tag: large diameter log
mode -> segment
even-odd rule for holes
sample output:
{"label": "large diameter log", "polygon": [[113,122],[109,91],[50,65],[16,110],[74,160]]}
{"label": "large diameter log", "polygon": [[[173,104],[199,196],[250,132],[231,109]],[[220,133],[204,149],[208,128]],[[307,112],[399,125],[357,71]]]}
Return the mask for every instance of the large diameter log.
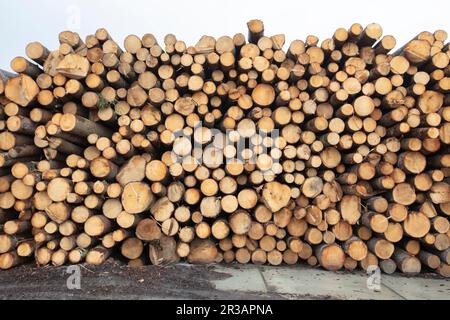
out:
{"label": "large diameter log", "polygon": [[176,240],[175,242],[174,238],[162,235],[160,239],[156,242],[152,242],[149,246],[149,258],[153,265],[164,265],[177,263],[179,261],[179,257],[176,251],[177,247]]}
{"label": "large diameter log", "polygon": [[150,209],[150,213],[152,214],[156,221],[161,222],[161,223],[171,218],[175,210],[175,206],[174,205],[167,197],[163,197],[155,202],[151,207]]}
{"label": "large diameter log", "polygon": [[89,72],[90,66],[88,59],[77,54],[69,54],[62,59],[58,64],[56,68],[57,72],[71,79],[79,80],[85,78]]}
{"label": "large diameter log", "polygon": [[144,249],[144,246],[141,240],[136,238],[128,238],[122,243],[121,248],[121,254],[125,257],[132,260],[135,259],[139,258],[142,254]]}
{"label": "large diameter log", "polygon": [[82,262],[85,258],[88,252],[86,249],[79,248],[75,248],[69,252],[68,258],[71,263],[74,264],[78,264]]}
{"label": "large diameter log", "polygon": [[431,46],[429,42],[425,40],[414,39],[406,44],[406,45],[397,51],[394,55],[403,54],[413,65],[418,65],[423,63],[429,59],[431,50]]}
{"label": "large diameter log", "polygon": [[420,212],[410,212],[407,217],[403,223],[403,227],[406,234],[414,238],[421,238],[425,236],[429,232],[431,225],[429,218],[424,214]]}
{"label": "large diameter log", "polygon": [[221,202],[218,198],[214,197],[207,197],[202,199],[200,206],[200,210],[203,216],[207,218],[216,218],[220,213],[222,209]]}
{"label": "large diameter log", "polygon": [[244,189],[239,192],[238,197],[238,202],[241,207],[246,210],[250,210],[254,208],[257,204],[258,200],[258,196],[256,192],[252,189]]}
{"label": "large diameter log", "polygon": [[192,97],[182,97],[184,98],[179,98],[175,103],[174,107],[175,111],[176,111],[182,115],[187,116],[193,113],[196,107],[197,107],[197,103],[195,101]]}
{"label": "large diameter log", "polygon": [[267,207],[273,212],[276,212],[287,206],[291,197],[290,188],[286,185],[281,184],[277,182],[270,182],[265,185],[262,191],[262,200]]}
{"label": "large diameter log", "polygon": [[224,220],[216,220],[212,226],[211,228],[211,232],[215,239],[222,240],[228,237],[230,233],[230,229],[228,223]]}
{"label": "large diameter log", "polygon": [[132,182],[140,182],[145,179],[145,174],[146,166],[147,162],[144,157],[140,156],[135,156],[130,159],[126,164],[122,166],[117,175],[116,179],[122,186],[126,186],[128,184]]}
{"label": "large diameter log", "polygon": [[254,102],[258,105],[262,107],[266,107],[271,105],[275,100],[275,92],[273,87],[269,85],[265,84],[260,84],[256,86],[257,87],[253,90],[252,97]]}
{"label": "large diameter log", "polygon": [[359,220],[361,216],[361,199],[357,196],[351,195],[347,195],[342,198],[342,199],[339,205],[340,205],[340,209],[342,217],[347,222],[352,225],[356,224]]}
{"label": "large diameter log", "polygon": [[195,46],[197,53],[202,54],[206,54],[214,51],[216,41],[213,37],[209,36],[202,36],[202,37],[197,43]]}
{"label": "large diameter log", "polygon": [[46,247],[42,247],[38,249],[37,249],[35,253],[35,260],[38,267],[43,266],[45,266],[49,264],[51,260],[51,257],[53,253],[54,252]]}
{"label": "large diameter log", "polygon": [[50,203],[48,207],[45,208],[45,211],[50,219],[55,222],[59,224],[60,224],[68,220],[70,217],[71,212],[71,208],[66,204],[62,202],[53,202],[55,203]]}
{"label": "large diameter log", "polygon": [[47,187],[47,193],[50,199],[55,202],[59,202],[64,201],[66,200],[69,193],[72,192],[72,186],[68,179],[62,178],[58,178],[51,180]]}
{"label": "large diameter log", "polygon": [[420,109],[423,113],[428,114],[436,112],[443,106],[444,102],[444,95],[441,93],[434,91],[428,90],[430,91],[426,91],[420,96],[419,100],[418,105]]}
{"label": "large diameter log", "polygon": [[321,266],[327,270],[332,271],[336,271],[342,269],[344,265],[345,259],[345,254],[343,250],[339,245],[335,244],[331,244],[329,245],[325,244],[317,247],[315,251],[317,259]]}
{"label": "large diameter log", "polygon": [[146,177],[152,182],[161,182],[165,180],[168,174],[168,169],[166,165],[161,161],[157,160],[156,160],[149,162],[146,166]]}
{"label": "large diameter log", "polygon": [[249,213],[243,210],[239,210],[233,214],[229,217],[229,224],[232,231],[237,235],[244,235],[250,230],[252,221],[251,217]]}
{"label": "large diameter log", "polygon": [[420,260],[401,249],[397,248],[396,247],[394,254],[393,253],[393,258],[397,264],[398,268],[404,273],[409,274],[416,274],[420,273],[421,269],[421,264]]}
{"label": "large diameter log", "polygon": [[378,266],[379,262],[378,258],[373,253],[369,252],[367,256],[364,260],[360,262],[360,265],[362,269],[367,271],[370,266]]}
{"label": "large diameter log", "polygon": [[161,228],[160,227],[156,221],[151,219],[144,219],[139,222],[136,229],[136,235],[140,240],[147,241],[152,241],[160,239],[162,234],[161,232]]}
{"label": "large diameter log", "polygon": [[122,203],[124,210],[130,214],[138,214],[143,212],[149,209],[153,203],[154,199],[154,196],[150,188],[147,184],[140,182],[132,182],[125,186],[122,195]]}
{"label": "large diameter log", "polygon": [[353,259],[357,261],[361,261],[366,258],[368,251],[367,245],[360,239],[356,237],[351,238],[345,242],[344,247],[345,252]]}
{"label": "large diameter log", "polygon": [[112,225],[111,220],[102,215],[91,216],[84,224],[84,229],[87,235],[94,237],[103,235],[111,231],[112,227]]}
{"label": "large diameter log", "polygon": [[335,168],[341,163],[341,154],[337,149],[333,147],[329,147],[324,150],[320,155],[322,162],[325,167],[330,169]]}
{"label": "large diameter log", "polygon": [[62,249],[59,249],[52,254],[51,261],[53,266],[57,267],[61,266],[65,264],[68,258],[68,252]]}
{"label": "large diameter log", "polygon": [[135,85],[129,89],[127,95],[127,101],[130,106],[135,107],[141,107],[145,104],[148,99],[148,96],[144,90],[138,85]]}
{"label": "large diameter log", "polygon": [[371,114],[373,111],[375,107],[374,103],[372,98],[365,96],[361,96],[356,99],[354,103],[354,107],[355,111],[358,116],[365,117]]}
{"label": "large diameter log", "polygon": [[32,78],[24,74],[22,74],[17,77],[9,79],[6,83],[5,90],[5,96],[10,100],[20,106],[25,107],[34,101],[40,91],[38,86]]}
{"label": "large diameter log", "polygon": [[110,181],[114,179],[116,177],[118,169],[117,165],[116,165],[111,161],[107,159],[102,157],[95,158],[97,159],[92,160],[89,166],[91,172],[94,177]]}
{"label": "large diameter log", "polygon": [[407,183],[401,183],[397,185],[396,185],[393,191],[392,192],[392,197],[395,202],[402,205],[408,206],[414,203],[416,199],[416,194],[413,186]]}
{"label": "large diameter log", "polygon": [[190,246],[191,250],[188,259],[189,262],[195,264],[206,264],[215,263],[218,253],[217,247],[212,241],[208,240],[202,240],[198,239],[193,241]]}
{"label": "large diameter log", "polygon": [[386,259],[388,260],[381,260],[379,264],[382,271],[387,274],[392,274],[396,271],[397,267],[397,266],[394,260],[390,259]]}
{"label": "large diameter log", "polygon": [[[177,220],[173,218],[172,218],[163,222],[161,226],[161,229],[164,234],[168,236],[173,237],[179,232],[179,224]],[[210,229],[209,225],[208,224],[208,229]]]}
{"label": "large diameter log", "polygon": [[418,256],[421,262],[428,267],[432,269],[436,269],[440,266],[441,262],[439,256],[435,255],[425,251],[421,250]]}
{"label": "large diameter log", "polygon": [[379,258],[385,260],[390,258],[393,254],[395,249],[394,245],[390,242],[386,240],[378,238],[373,238],[368,242],[368,246],[370,250],[371,251]]}
{"label": "large diameter log", "polygon": [[389,226],[389,222],[385,215],[376,213],[374,212],[367,212],[363,214],[361,221],[362,224],[369,228],[373,231],[379,233],[385,233],[387,230]]}
{"label": "large diameter log", "polygon": [[310,198],[314,198],[318,196],[323,190],[324,185],[322,179],[318,177],[313,177],[306,179],[306,180],[303,184],[302,188],[302,192],[306,197]]}
{"label": "large diameter log", "polygon": [[426,166],[426,159],[424,155],[422,153],[418,152],[405,152],[399,156],[398,163],[399,167],[412,174],[418,174],[424,171]]}
{"label": "large diameter log", "polygon": [[110,256],[112,251],[111,249],[107,249],[102,246],[99,246],[95,248],[90,250],[86,256],[86,263],[92,265],[100,265],[104,263],[109,257]]}
{"label": "large diameter log", "polygon": [[167,190],[167,196],[170,201],[174,203],[178,202],[182,200],[185,192],[185,186],[183,183],[179,182],[175,182],[170,184]]}

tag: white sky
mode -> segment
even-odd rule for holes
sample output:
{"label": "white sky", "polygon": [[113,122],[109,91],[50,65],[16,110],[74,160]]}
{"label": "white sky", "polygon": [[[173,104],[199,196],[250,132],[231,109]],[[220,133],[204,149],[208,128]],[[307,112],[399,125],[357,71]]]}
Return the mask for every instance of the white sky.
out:
{"label": "white sky", "polygon": [[172,33],[189,45],[193,45],[204,34],[215,36],[232,35],[238,32],[247,33],[246,22],[251,19],[258,18],[264,21],[267,35],[282,33],[286,34],[287,42],[297,39],[304,39],[308,34],[313,34],[323,39],[331,36],[338,27],[348,27],[356,21],[364,25],[373,22],[378,22],[383,26],[385,34],[393,34],[402,45],[421,31],[443,29],[450,33],[450,0],[369,0],[304,1],[286,0],[192,0],[188,1],[118,0],[0,0],[0,34],[1,44],[0,67],[9,71],[9,60],[18,55],[24,55],[24,49],[27,43],[33,41],[40,41],[52,50],[58,47],[58,32],[69,29],[79,32],[83,38],[100,27],[106,27],[115,40],[122,46],[125,35],[132,34],[142,35],[146,33],[153,33],[161,42],[165,34]]}

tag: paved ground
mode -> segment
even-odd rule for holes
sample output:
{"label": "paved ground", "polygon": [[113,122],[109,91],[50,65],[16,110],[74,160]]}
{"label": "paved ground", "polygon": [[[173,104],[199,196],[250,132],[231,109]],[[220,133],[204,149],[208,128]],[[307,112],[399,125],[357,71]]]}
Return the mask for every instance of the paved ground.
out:
{"label": "paved ground", "polygon": [[380,284],[378,288],[373,281],[376,276],[370,277],[362,272],[353,273],[341,272],[329,272],[302,266],[292,268],[288,267],[252,267],[234,268],[217,267],[216,270],[224,273],[231,274],[232,277],[214,282],[217,288],[221,290],[230,290],[271,293],[276,293],[286,298],[300,298],[304,296],[312,298],[339,299],[375,299],[379,300],[418,299],[450,299],[450,279],[444,279],[436,277],[424,277],[414,278],[397,275],[380,275]]}
{"label": "paved ground", "polygon": [[67,272],[67,267],[35,269],[31,266],[25,266],[4,272],[0,272],[0,299],[207,299],[375,299],[450,299],[450,280],[428,275],[427,277],[410,278],[399,275],[393,276],[381,275],[381,286],[369,289],[367,283],[369,277],[364,273],[329,272],[302,266],[292,267],[220,266],[200,266],[180,265],[161,268],[150,266],[144,268],[132,269],[115,262],[110,262],[102,267],[81,267],[81,289],[68,289],[67,282],[76,284]]}

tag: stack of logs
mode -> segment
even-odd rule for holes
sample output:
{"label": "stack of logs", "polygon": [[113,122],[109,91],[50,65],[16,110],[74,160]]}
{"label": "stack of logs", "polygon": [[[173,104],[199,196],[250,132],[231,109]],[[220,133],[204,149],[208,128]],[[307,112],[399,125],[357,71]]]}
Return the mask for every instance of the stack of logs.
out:
{"label": "stack of logs", "polygon": [[379,267],[386,273],[431,271],[450,276],[450,85],[449,48],[446,31],[423,32],[392,54],[397,41],[376,24],[337,29],[332,37],[321,42],[312,35],[285,46],[285,35],[265,36],[263,22],[254,19],[248,23],[249,36],[202,37],[195,46],[189,46],[169,33],[160,44],[152,34],[128,36],[121,47],[104,28],[82,40],[77,33],[66,31],[59,34],[60,46],[53,52],[37,41],[26,46],[26,57],[15,57],[10,64],[15,74],[1,72],[0,89],[0,269],[8,269],[34,259],[38,266],[86,263],[98,266],[112,256],[136,266],[175,263],[185,258],[190,263],[236,262],[273,265],[305,263],[331,270]]}

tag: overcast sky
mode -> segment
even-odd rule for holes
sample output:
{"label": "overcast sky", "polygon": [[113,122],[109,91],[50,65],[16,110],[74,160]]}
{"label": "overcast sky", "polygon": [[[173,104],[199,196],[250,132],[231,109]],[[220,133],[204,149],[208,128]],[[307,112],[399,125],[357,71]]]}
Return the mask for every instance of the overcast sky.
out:
{"label": "overcast sky", "polygon": [[437,29],[443,29],[450,33],[450,0],[372,0],[368,1],[356,0],[325,1],[315,0],[310,1],[280,0],[193,0],[189,1],[117,0],[0,0],[0,33],[1,44],[0,67],[9,71],[9,62],[13,57],[24,54],[24,49],[27,43],[33,41],[40,41],[52,50],[58,47],[58,32],[69,29],[79,32],[83,38],[100,27],[106,27],[117,42],[122,45],[124,37],[129,34],[141,35],[152,32],[160,40],[166,33],[172,33],[189,45],[193,45],[204,34],[215,36],[232,35],[238,32],[246,33],[246,22],[254,17],[264,20],[267,35],[282,33],[286,34],[287,40],[304,39],[308,34],[313,34],[323,39],[331,36],[338,27],[349,27],[354,21],[365,25],[374,21],[381,24],[386,34],[393,34],[401,45],[423,30],[433,31]]}

